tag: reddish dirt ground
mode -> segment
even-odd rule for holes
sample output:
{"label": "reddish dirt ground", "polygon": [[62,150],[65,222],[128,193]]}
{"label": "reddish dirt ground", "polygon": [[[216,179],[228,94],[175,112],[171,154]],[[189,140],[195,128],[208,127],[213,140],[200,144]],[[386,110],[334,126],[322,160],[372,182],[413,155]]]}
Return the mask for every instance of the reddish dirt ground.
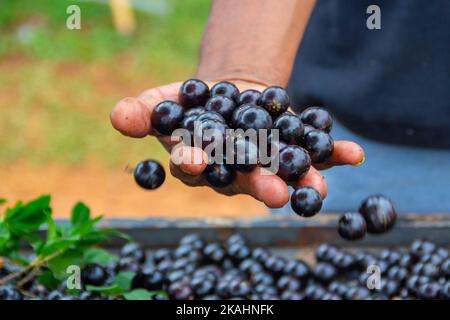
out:
{"label": "reddish dirt ground", "polygon": [[107,169],[98,165],[91,164],[78,167],[65,167],[58,165],[51,165],[35,167],[24,165],[14,165],[0,168],[0,197],[7,198],[9,205],[18,200],[29,200],[44,193],[52,194],[52,205],[54,209],[54,215],[59,218],[68,217],[72,206],[78,201],[82,201],[89,205],[95,215],[102,214],[109,218],[141,218],[146,217],[195,218],[216,216],[217,217],[241,217],[266,216],[267,210],[264,206],[248,196],[227,197],[216,193],[208,188],[193,188],[185,186],[180,182],[170,176],[160,189],[153,191],[146,191],[139,188],[135,183],[131,175],[124,172],[123,168]]}

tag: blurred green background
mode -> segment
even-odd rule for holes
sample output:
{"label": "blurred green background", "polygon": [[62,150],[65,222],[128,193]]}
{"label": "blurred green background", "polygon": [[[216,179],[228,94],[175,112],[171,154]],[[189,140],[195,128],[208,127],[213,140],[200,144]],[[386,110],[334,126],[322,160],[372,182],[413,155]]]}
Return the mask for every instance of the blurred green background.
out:
{"label": "blurred green background", "polygon": [[[94,160],[109,166],[138,161],[149,156],[149,149],[153,158],[163,159],[167,155],[153,139],[143,139],[133,143],[113,131],[108,120],[108,115],[114,103],[124,96],[136,95],[143,90],[159,84],[183,79],[194,74],[198,57],[198,47],[211,2],[204,0],[157,0],[132,1],[136,22],[136,31],[128,36],[123,36],[115,30],[108,1],[0,0],[0,106],[2,114],[0,118],[0,164],[10,164],[19,161],[40,165],[44,163],[54,162],[66,164],[78,164],[88,160]],[[81,30],[67,30],[66,25],[66,7],[75,3],[81,8]]]}

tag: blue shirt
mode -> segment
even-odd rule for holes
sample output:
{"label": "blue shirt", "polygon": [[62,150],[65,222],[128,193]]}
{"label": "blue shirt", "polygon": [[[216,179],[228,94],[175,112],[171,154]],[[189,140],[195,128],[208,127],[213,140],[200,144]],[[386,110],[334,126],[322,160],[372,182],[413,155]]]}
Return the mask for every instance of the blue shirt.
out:
{"label": "blue shirt", "polygon": [[[450,1],[446,0],[425,1],[421,0],[384,0],[378,1],[354,0],[319,0],[311,17],[301,45],[289,87],[295,106],[301,109],[311,105],[325,105],[344,126],[361,135],[380,141],[405,145],[450,149]],[[369,30],[365,24],[370,15],[366,13],[367,6],[377,4],[381,11],[381,30]]]}

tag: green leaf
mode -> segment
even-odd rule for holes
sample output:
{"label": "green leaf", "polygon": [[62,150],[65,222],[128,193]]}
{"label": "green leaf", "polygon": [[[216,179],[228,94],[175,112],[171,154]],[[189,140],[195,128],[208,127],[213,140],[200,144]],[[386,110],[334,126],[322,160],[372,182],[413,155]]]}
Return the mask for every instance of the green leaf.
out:
{"label": "green leaf", "polygon": [[100,248],[90,248],[92,249],[87,249],[87,250],[84,254],[84,263],[86,264],[91,263],[95,263],[100,265],[105,266],[112,262],[117,262],[119,259],[116,255],[112,254],[105,250]]}
{"label": "green leaf", "polygon": [[4,198],[0,198],[0,205],[2,205],[8,201]]}
{"label": "green leaf", "polygon": [[45,270],[39,275],[37,279],[39,283],[43,285],[48,289],[52,290],[57,288],[59,286],[60,282],[59,280],[54,277],[53,273],[49,270]]}
{"label": "green leaf", "polygon": [[40,256],[46,256],[50,255],[59,251],[63,251],[72,247],[76,244],[77,240],[64,239],[60,239],[58,240],[54,240],[46,242],[40,249],[37,253]]}
{"label": "green leaf", "polygon": [[74,227],[81,225],[90,220],[90,209],[84,203],[80,202],[79,202],[73,207],[71,215],[71,225]]}
{"label": "green leaf", "polygon": [[46,221],[46,212],[49,212],[51,210],[49,206],[51,198],[48,194],[31,201],[25,205],[20,202],[17,203],[15,207],[6,210],[5,217],[5,222],[8,226],[11,233],[21,236],[26,235],[34,231],[38,230],[41,225]]}
{"label": "green leaf", "polygon": [[61,237],[61,233],[58,227],[52,217],[51,213],[49,212],[46,213],[47,231],[47,236],[46,234],[47,239],[46,240],[48,241],[52,241],[57,239]]}
{"label": "green leaf", "polygon": [[149,300],[156,294],[153,292],[151,292],[144,289],[136,289],[129,292],[123,294],[123,297],[127,300]]}
{"label": "green leaf", "polygon": [[124,290],[117,285],[115,283],[114,285],[106,286],[97,286],[87,285],[86,288],[87,291],[96,292],[100,293],[104,295],[119,295],[124,293]]}
{"label": "green leaf", "polygon": [[82,259],[83,255],[83,252],[74,248],[73,250],[68,250],[57,256],[49,261],[48,267],[53,273],[54,277],[60,280],[65,279],[67,275],[66,271],[68,266],[73,265],[81,266]]}
{"label": "green leaf", "polygon": [[131,287],[132,281],[135,275],[135,272],[125,271],[123,272],[119,272],[115,277],[112,283],[117,285],[125,291],[129,291]]}
{"label": "green leaf", "polygon": [[70,235],[79,239],[80,238],[86,235],[90,232],[94,230],[94,226],[103,218],[103,216],[99,216],[94,218],[83,222],[83,223],[76,226],[71,230]]}

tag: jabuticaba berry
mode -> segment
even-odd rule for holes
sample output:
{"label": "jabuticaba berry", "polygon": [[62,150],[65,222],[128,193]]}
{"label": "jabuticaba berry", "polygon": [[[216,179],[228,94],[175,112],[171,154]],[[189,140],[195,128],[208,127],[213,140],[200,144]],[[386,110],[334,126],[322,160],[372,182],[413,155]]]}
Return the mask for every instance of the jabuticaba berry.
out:
{"label": "jabuticaba berry", "polygon": [[235,101],[237,101],[240,93],[238,88],[232,83],[227,81],[223,81],[215,84],[211,89],[211,97],[220,96],[224,96],[229,98]]}
{"label": "jabuticaba berry", "polygon": [[163,286],[164,278],[163,274],[159,271],[154,269],[148,269],[137,273],[132,280],[132,285],[130,286],[134,289],[142,288],[150,291],[157,290],[161,290]]}
{"label": "jabuticaba berry", "polygon": [[202,81],[197,79],[191,79],[184,81],[180,88],[179,93],[178,99],[180,103],[185,109],[189,109],[195,107],[204,106],[206,102],[210,96],[210,91],[208,85]]}
{"label": "jabuticaba berry", "polygon": [[261,105],[275,118],[286,111],[290,105],[290,100],[289,96],[287,92],[284,88],[277,86],[272,86],[265,89],[262,93],[260,99]]}
{"label": "jabuticaba berry", "polygon": [[153,160],[144,160],[139,163],[136,167],[134,171],[134,177],[137,184],[143,188],[151,190],[155,189],[161,186],[165,180],[166,175],[164,169],[157,161]]}
{"label": "jabuticaba berry", "polygon": [[360,213],[348,212],[341,216],[338,223],[338,232],[341,237],[347,240],[356,240],[361,239],[365,236],[367,228],[366,222]]}
{"label": "jabuticaba berry", "polygon": [[322,198],[317,190],[310,187],[303,187],[297,189],[292,193],[291,198],[291,206],[295,213],[303,217],[311,217],[318,213],[321,209],[322,205]]}
{"label": "jabuticaba berry", "polygon": [[230,125],[234,128],[237,129],[239,128],[239,124],[238,119],[240,119],[240,114],[245,110],[254,106],[256,105],[252,103],[246,103],[248,104],[244,104],[236,108],[233,113],[230,121]]}
{"label": "jabuticaba berry", "polygon": [[242,92],[240,94],[237,100],[237,105],[239,106],[245,104],[251,103],[257,105],[261,104],[260,103],[260,100],[261,92],[258,91],[253,89],[249,89]]}
{"label": "jabuticaba berry", "polygon": [[285,142],[289,144],[295,144],[299,145],[301,143],[304,131],[303,124],[298,116],[293,114],[289,112],[285,112],[276,119],[273,124],[273,129],[279,130],[279,138]]}
{"label": "jabuticaba berry", "polygon": [[241,110],[236,118],[235,127],[245,130],[251,129],[258,130],[263,129],[267,129],[267,130],[272,128],[272,119],[269,113],[265,109],[255,105],[251,104],[240,106]]}
{"label": "jabuticaba berry", "polygon": [[228,121],[230,120],[234,111],[236,107],[234,100],[225,96],[222,96],[218,95],[220,96],[215,96],[209,99],[206,104],[205,106],[205,110],[208,111],[213,111],[218,113],[222,115],[225,120]]}
{"label": "jabuticaba berry", "polygon": [[105,268],[97,264],[93,263],[85,265],[81,272],[81,278],[83,285],[87,285],[102,286],[105,282],[107,278],[107,273]]}
{"label": "jabuticaba berry", "polygon": [[229,185],[233,182],[234,178],[234,171],[231,166],[224,164],[212,164],[207,166],[204,172],[205,178],[210,185],[217,188],[223,188]]}
{"label": "jabuticaba berry", "polygon": [[302,148],[298,146],[293,145],[289,145],[281,149],[279,156],[279,168],[277,174],[280,177],[284,180],[290,182],[294,182],[303,177],[308,171],[310,167],[311,163],[310,157],[306,151]]}
{"label": "jabuticaba berry", "polygon": [[330,135],[324,131],[318,130],[313,130],[304,136],[304,147],[308,152],[311,158],[311,162],[318,164],[326,162],[331,156],[333,152],[334,148],[334,142]]}
{"label": "jabuticaba berry", "polygon": [[205,242],[200,235],[201,234],[195,233],[189,233],[181,238],[179,242],[180,246],[188,246],[196,250],[201,250],[205,247]]}
{"label": "jabuticaba berry", "polygon": [[213,120],[221,122],[225,124],[226,124],[226,122],[222,115],[214,111],[206,111],[198,115],[196,121],[200,123],[206,120]]}
{"label": "jabuticaba berry", "polygon": [[134,258],[137,262],[141,263],[141,264],[145,262],[146,258],[146,254],[145,251],[138,243],[134,242],[130,242],[123,246],[121,250],[120,255],[123,257],[130,257]]}
{"label": "jabuticaba berry", "polygon": [[203,106],[198,106],[185,111],[184,113],[184,117],[197,116],[207,111],[205,109]]}
{"label": "jabuticaba berry", "polygon": [[313,271],[315,277],[319,282],[324,283],[328,283],[332,281],[337,275],[337,271],[335,267],[332,264],[324,262],[319,262],[315,267]]}
{"label": "jabuticaba berry", "polygon": [[232,166],[235,170],[243,172],[249,172],[255,169],[258,163],[259,153],[257,145],[250,140],[244,137],[242,138],[236,138],[233,143],[233,159],[234,161]]}
{"label": "jabuticaba berry", "polygon": [[182,107],[178,104],[172,101],[163,101],[156,106],[152,112],[151,116],[151,120],[152,128],[158,133],[162,135],[171,135],[174,130],[178,128],[184,116],[184,112]]}
{"label": "jabuticaba berry", "polygon": [[302,112],[300,116],[303,123],[310,125],[318,129],[326,132],[330,132],[332,128],[333,120],[329,112],[323,108],[317,107],[311,107],[306,109]]}
{"label": "jabuticaba berry", "polygon": [[209,145],[212,144],[216,145],[225,143],[228,126],[220,121],[212,120],[205,120],[198,124],[194,128],[194,142],[196,146],[199,142],[200,143],[199,147],[205,148]]}
{"label": "jabuticaba berry", "polygon": [[210,243],[204,247],[203,252],[207,262],[218,264],[222,262],[225,258],[227,254],[225,248],[219,243]]}
{"label": "jabuticaba berry", "polygon": [[371,196],[364,200],[359,209],[359,211],[362,215],[366,221],[367,225],[367,232],[374,234],[378,234],[386,232],[390,230],[394,225],[396,221],[397,217],[397,213],[395,209],[393,204],[390,199],[384,196],[380,195]]}

